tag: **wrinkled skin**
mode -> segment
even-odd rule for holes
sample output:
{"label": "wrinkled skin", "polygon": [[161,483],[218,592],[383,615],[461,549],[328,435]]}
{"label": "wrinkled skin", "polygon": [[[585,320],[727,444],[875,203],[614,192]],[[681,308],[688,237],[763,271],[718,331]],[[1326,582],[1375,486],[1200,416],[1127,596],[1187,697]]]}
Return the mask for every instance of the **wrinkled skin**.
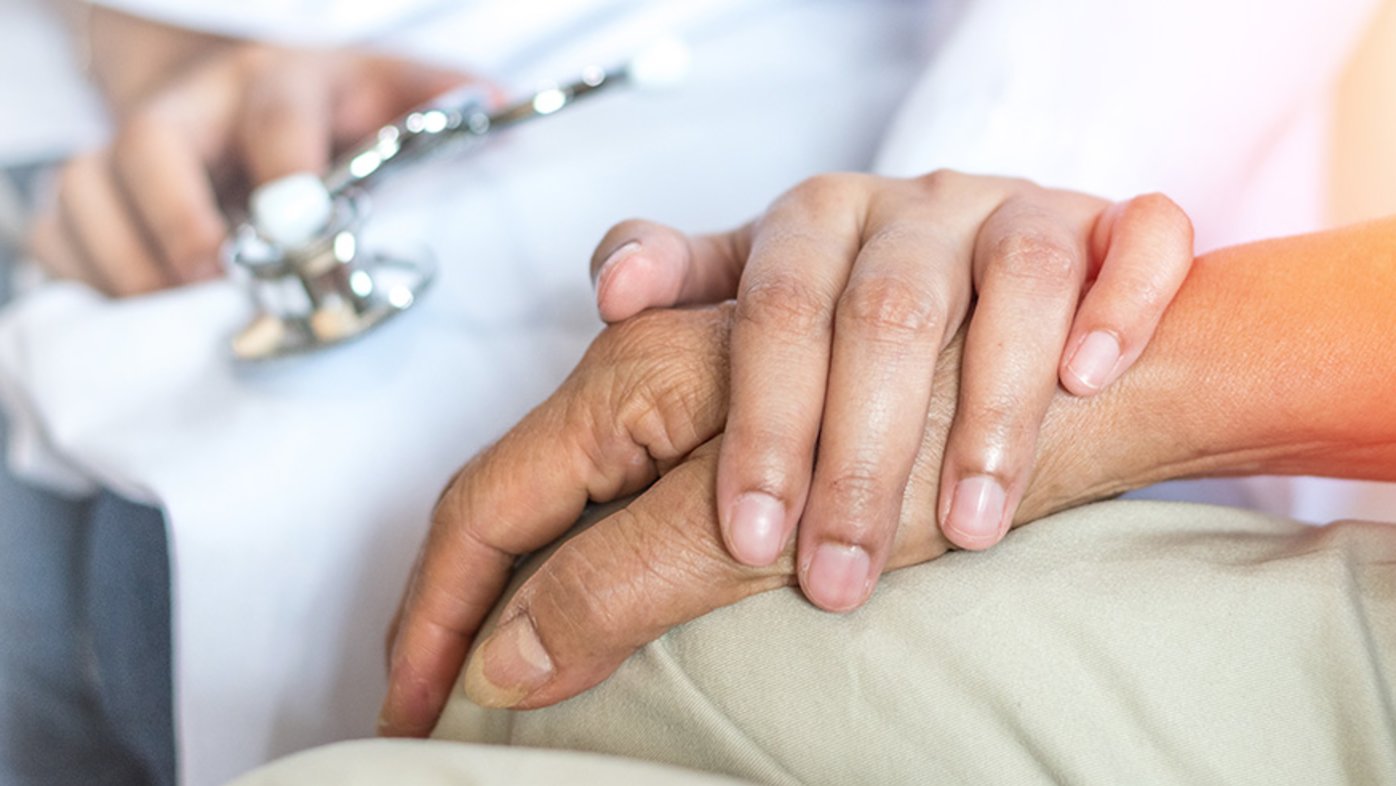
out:
{"label": "wrinkled skin", "polygon": [[[500,627],[475,655],[467,672],[467,690],[475,701],[489,706],[536,707],[555,703],[599,683],[638,647],[685,621],[753,594],[795,583],[792,547],[770,566],[752,567],[733,561],[726,551],[712,502],[729,384],[728,351],[734,308],[730,306],[649,312],[604,331],[560,390],[501,440],[464,466],[438,503],[428,541],[408,591],[390,655],[393,683],[381,723],[383,734],[424,736],[435,722],[475,635],[502,593],[518,557],[543,548],[567,532],[589,500],[608,500],[643,491],[631,504],[567,541],[523,584],[499,615]],[[1121,461],[1108,473],[1087,445],[1085,423],[1102,432],[1110,430],[1109,395],[1085,400],[1060,391],[1048,412],[1043,431],[1043,458],[1019,510],[1019,522],[1133,485]],[[931,560],[951,548],[934,523],[941,455],[955,406],[961,342],[957,338],[940,357],[929,419],[905,497],[889,566],[895,568]]]}

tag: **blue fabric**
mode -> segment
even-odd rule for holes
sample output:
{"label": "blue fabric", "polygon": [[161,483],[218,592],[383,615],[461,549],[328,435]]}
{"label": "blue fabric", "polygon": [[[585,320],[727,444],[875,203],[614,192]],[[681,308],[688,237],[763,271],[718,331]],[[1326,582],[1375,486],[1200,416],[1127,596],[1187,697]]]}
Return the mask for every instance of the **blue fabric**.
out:
{"label": "blue fabric", "polygon": [[[0,786],[35,786],[173,784],[175,779],[170,632],[170,577],[165,526],[161,513],[106,494],[89,501],[61,499],[16,481],[0,461]],[[0,297],[5,295],[13,251],[0,247]],[[34,172],[0,174],[29,181]],[[6,444],[5,424],[0,419],[0,449]]]}

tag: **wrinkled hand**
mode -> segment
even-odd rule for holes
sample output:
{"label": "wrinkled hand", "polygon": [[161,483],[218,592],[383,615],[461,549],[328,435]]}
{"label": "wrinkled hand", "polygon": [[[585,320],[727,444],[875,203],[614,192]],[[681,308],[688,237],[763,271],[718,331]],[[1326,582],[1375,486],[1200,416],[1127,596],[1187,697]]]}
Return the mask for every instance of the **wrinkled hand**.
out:
{"label": "wrinkled hand", "polygon": [[469,80],[465,75],[392,58],[346,52],[293,50],[241,44],[204,59],[152,91],[119,121],[115,139],[108,148],[76,157],[60,173],[56,205],[36,222],[32,243],[35,254],[53,275],[85,281],[113,296],[130,296],[215,277],[220,272],[218,250],[228,231],[221,206],[242,201],[251,187],[291,173],[324,171],[336,149],[352,143],[414,105]]}
{"label": "wrinkled hand", "polygon": [[643,220],[619,224],[603,239],[593,261],[599,309],[611,323],[649,308],[737,299],[731,342],[731,405],[718,458],[716,511],[730,554],[747,565],[768,566],[783,552],[798,522],[797,575],[807,598],[826,610],[847,611],[866,601],[891,554],[905,489],[918,456],[939,353],[968,319],[964,371],[940,480],[937,518],[946,537],[959,548],[984,549],[1001,540],[1028,485],[1039,426],[1059,383],[1081,397],[1095,395],[1117,380],[1142,352],[1192,264],[1192,230],[1186,215],[1164,196],[1152,195],[1114,204],[1079,193],[1041,188],[1027,181],[944,172],[907,180],[848,174],[817,176],[785,194],[758,220],[734,232],[693,238]]}
{"label": "wrinkled hand", "polygon": [[[570,529],[589,500],[605,502],[649,488],[626,507],[562,544],[521,587],[501,612],[499,629],[477,650],[466,674],[471,698],[487,706],[539,707],[565,699],[595,685],[615,670],[631,652],[671,627],[752,594],[794,583],[794,561],[790,547],[769,567],[744,566],[727,556],[713,501],[728,391],[728,347],[734,307],[649,312],[604,331],[560,390],[502,439],[463,467],[443,496],[402,607],[390,654],[390,685],[379,727],[385,735],[422,736],[434,725],[475,636],[500,597],[519,557],[549,545]],[[1113,430],[1108,396],[1088,400],[1057,394],[1043,423],[1043,459],[1018,511],[1018,521],[1122,490],[1130,485],[1129,461],[1145,462],[1147,452],[1123,439],[1091,438]],[[960,341],[940,355],[930,407],[898,519],[889,565],[894,568],[931,559],[949,548],[935,524],[941,453],[955,407]]]}

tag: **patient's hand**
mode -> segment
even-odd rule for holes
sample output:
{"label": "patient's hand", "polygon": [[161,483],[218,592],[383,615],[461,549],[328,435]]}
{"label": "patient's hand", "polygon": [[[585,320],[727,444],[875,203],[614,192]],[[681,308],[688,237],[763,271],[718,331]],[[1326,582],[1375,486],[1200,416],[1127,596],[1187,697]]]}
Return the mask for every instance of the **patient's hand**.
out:
{"label": "patient's hand", "polygon": [[[745,567],[727,558],[718,530],[714,498],[716,433],[725,421],[726,350],[731,307],[699,311],[650,313],[607,330],[563,388],[495,446],[467,465],[440,502],[423,558],[405,602],[384,715],[384,733],[426,734],[434,723],[472,640],[504,585],[516,556],[548,544],[568,528],[589,497],[602,501],[640,488],[663,471],[663,477],[625,509],[562,545],[501,610],[502,627],[479,648],[467,672],[469,691],[482,704],[533,707],[560,700],[600,681],[635,648],[677,623],[747,595],[791,581],[790,552],[769,568]],[[1396,357],[1390,350],[1396,277],[1396,219],[1331,232],[1225,249],[1198,260],[1143,356],[1126,378],[1092,399],[1054,393],[1043,422],[1033,474],[1015,522],[1169,477],[1245,474],[1306,474],[1396,480],[1396,412],[1389,402]],[[954,403],[959,368],[953,343],[938,361],[928,420],[903,504],[891,565],[934,557],[946,548],[933,524],[941,451]]]}
{"label": "patient's hand", "polygon": [[[472,699],[490,706],[536,707],[562,700],[602,681],[633,651],[671,627],[752,594],[795,582],[791,547],[765,568],[739,565],[726,552],[712,501],[728,392],[728,343],[735,308],[729,306],[650,312],[604,331],[560,390],[501,440],[463,467],[437,506],[429,538],[406,596],[390,658],[390,687],[381,722],[384,735],[425,735],[435,722],[478,629],[499,598],[519,557],[552,544],[570,528],[589,500],[612,500],[650,487],[631,504],[560,546],[502,610],[501,626],[473,657],[466,683]],[[1018,510],[1019,521],[1132,486],[1131,461],[1148,462],[1149,446],[1113,436],[1112,393],[1089,400],[1056,393],[1044,419],[1039,466]],[[931,559],[950,548],[935,524],[941,453],[955,406],[960,346],[958,339],[939,357],[929,411],[898,518],[889,564],[898,567]]]}
{"label": "patient's hand", "polygon": [[60,174],[56,205],[36,222],[32,249],[43,264],[57,276],[85,281],[112,295],[129,296],[214,277],[221,271],[217,253],[227,231],[222,206],[239,203],[253,186],[290,173],[325,170],[333,151],[358,139],[410,107],[468,79],[463,75],[387,57],[346,52],[311,52],[247,44],[217,46],[208,42],[202,46],[213,51],[137,95],[121,95],[114,109],[118,128],[111,146],[73,158]]}
{"label": "patient's hand", "polygon": [[716,511],[729,552],[753,567],[774,564],[798,524],[797,574],[808,599],[827,610],[846,611],[865,601],[888,559],[930,403],[937,356],[964,323],[976,298],[966,340],[964,371],[941,474],[936,516],[947,539],[963,549],[987,548],[1002,538],[1028,485],[1040,422],[1059,385],[1080,396],[1095,395],[1115,381],[1141,354],[1192,263],[1192,227],[1180,209],[1157,194],[1114,205],[1083,194],[1040,188],[1027,181],[943,172],[908,180],[846,174],[816,177],[787,192],[757,221],[732,233],[690,238],[666,227],[633,220],[613,228],[595,254],[598,306],[608,322],[625,319],[646,308],[737,299],[731,339],[731,402],[718,459]]}

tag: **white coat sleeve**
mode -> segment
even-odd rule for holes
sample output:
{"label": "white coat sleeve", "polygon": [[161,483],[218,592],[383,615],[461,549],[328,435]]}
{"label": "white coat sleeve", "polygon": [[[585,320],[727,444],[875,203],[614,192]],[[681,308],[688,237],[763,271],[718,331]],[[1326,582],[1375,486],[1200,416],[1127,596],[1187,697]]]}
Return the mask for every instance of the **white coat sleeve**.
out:
{"label": "white coat sleeve", "polygon": [[94,5],[176,26],[220,35],[291,44],[329,46],[355,43],[377,38],[438,12],[450,9],[461,4],[446,0],[286,0],[92,0]]}

